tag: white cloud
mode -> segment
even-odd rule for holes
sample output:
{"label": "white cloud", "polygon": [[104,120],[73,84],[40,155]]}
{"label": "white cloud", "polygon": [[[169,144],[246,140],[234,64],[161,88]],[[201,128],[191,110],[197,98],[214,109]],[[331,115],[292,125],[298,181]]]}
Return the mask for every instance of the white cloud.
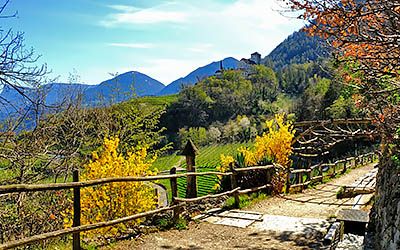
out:
{"label": "white cloud", "polygon": [[154,48],[155,46],[155,44],[149,43],[109,43],[106,45],[113,47],[131,48],[134,49],[147,49]]}
{"label": "white cloud", "polygon": [[106,19],[101,21],[100,24],[104,26],[109,27],[121,25],[146,24],[172,23],[182,23],[186,21],[188,17],[187,13],[180,11],[168,9],[164,9],[165,6],[171,6],[171,4],[168,4],[146,9],[139,9],[135,7],[122,5],[114,5],[108,6],[112,9],[117,11],[117,13],[110,14]]}
{"label": "white cloud", "polygon": [[[278,11],[280,7],[275,0],[237,0],[232,3],[224,3],[213,0],[187,0],[170,2],[145,9],[140,9],[134,6],[116,5],[109,6],[111,12],[100,24],[104,26],[118,28],[123,26],[125,33],[139,39],[158,43],[129,43],[117,42],[108,44],[109,46],[125,48],[141,49],[156,48],[152,50],[132,50],[133,54],[125,53],[120,66],[127,64],[137,66],[133,69],[142,72],[166,84],[186,75],[196,68],[217,60],[231,56],[236,58],[249,57],[251,52],[258,51],[265,56],[289,35],[303,26],[303,22],[295,19],[290,19],[281,15]],[[128,30],[124,28],[144,26],[139,29]],[[129,41],[129,37],[127,37],[125,41]]]}
{"label": "white cloud", "polygon": [[133,6],[123,5],[109,5],[108,7],[111,9],[124,12],[131,12],[140,10],[141,9]]}
{"label": "white cloud", "polygon": [[234,27],[236,30],[239,26],[248,25],[252,25],[254,29],[265,29],[263,30],[280,27],[278,26],[288,23],[288,19],[280,14],[278,11],[281,7],[277,3],[276,1],[271,0],[267,1],[263,0],[238,0],[233,4],[229,6],[223,10],[219,13],[222,17],[222,19],[227,19],[232,21],[236,21]]}

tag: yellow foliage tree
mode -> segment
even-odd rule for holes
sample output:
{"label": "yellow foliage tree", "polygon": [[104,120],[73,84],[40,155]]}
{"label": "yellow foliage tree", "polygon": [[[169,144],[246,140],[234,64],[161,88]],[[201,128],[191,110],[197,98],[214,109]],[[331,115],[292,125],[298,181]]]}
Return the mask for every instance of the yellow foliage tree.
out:
{"label": "yellow foliage tree", "polygon": [[[285,168],[290,168],[291,162],[289,158],[292,153],[292,142],[294,137],[295,131],[291,122],[285,120],[285,114],[276,114],[274,118],[266,122],[265,126],[268,131],[261,136],[256,136],[254,147],[250,148],[242,147],[237,150],[242,157],[237,156],[235,161],[234,157],[230,156],[221,155],[221,166],[216,170],[223,171],[227,171],[232,165],[242,165],[237,161],[242,158],[245,166],[253,166],[265,162],[271,162],[279,164]],[[281,171],[273,180],[273,184],[276,192],[281,192],[283,187],[286,173]],[[216,186],[217,189],[220,186]]]}
{"label": "yellow foliage tree", "polygon": [[277,163],[285,167],[289,167],[291,163],[289,157],[292,153],[292,143],[294,136],[295,131],[291,122],[285,120],[285,114],[277,114],[274,119],[272,119],[266,122],[266,127],[269,131],[261,136],[258,136],[255,141],[255,158],[259,161],[266,157],[272,161],[272,162]]}
{"label": "yellow foliage tree", "polygon": [[[156,198],[153,189],[148,183],[138,182],[131,182],[127,183],[113,183],[85,188],[81,190],[81,224],[90,224],[119,218],[150,210],[154,208],[156,204]],[[147,148],[143,147],[127,154],[123,155],[117,151],[119,140],[118,138],[104,139],[103,149],[101,153],[93,153],[93,160],[85,166],[81,178],[83,180],[89,180],[110,177],[137,176],[142,176],[155,175],[149,168],[155,159],[148,159]],[[126,230],[128,226],[133,226],[140,222],[139,220],[124,224],[119,224],[113,227],[103,228],[87,233],[88,236],[113,236]],[[66,218],[66,226],[71,226],[73,222]]]}

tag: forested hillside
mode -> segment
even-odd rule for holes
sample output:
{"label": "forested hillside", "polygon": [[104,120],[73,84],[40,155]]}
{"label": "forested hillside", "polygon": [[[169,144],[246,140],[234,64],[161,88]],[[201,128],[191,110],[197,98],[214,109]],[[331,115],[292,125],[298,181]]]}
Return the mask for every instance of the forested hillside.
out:
{"label": "forested hillside", "polygon": [[255,65],[246,71],[238,70],[225,70],[222,74],[204,79],[194,86],[187,86],[177,95],[177,99],[168,106],[161,118],[161,125],[167,128],[166,132],[171,141],[176,142],[178,146],[183,138],[187,138],[188,132],[193,138],[205,137],[196,142],[202,145],[215,142],[245,141],[255,137],[258,131],[262,130],[261,124],[268,118],[277,113],[285,112],[293,120],[304,120],[358,117],[362,115],[354,104],[352,97],[352,90],[341,85],[341,81],[334,76],[334,65],[328,61],[322,61],[303,64],[290,64],[276,72],[271,68],[261,65]]}
{"label": "forested hillside", "polygon": [[262,61],[267,65],[272,66],[275,70],[279,70],[289,65],[294,64],[301,64],[319,61],[329,58],[332,50],[326,42],[322,39],[318,37],[313,36],[309,36],[306,32],[302,31],[297,31],[292,34],[281,43],[267,56]]}

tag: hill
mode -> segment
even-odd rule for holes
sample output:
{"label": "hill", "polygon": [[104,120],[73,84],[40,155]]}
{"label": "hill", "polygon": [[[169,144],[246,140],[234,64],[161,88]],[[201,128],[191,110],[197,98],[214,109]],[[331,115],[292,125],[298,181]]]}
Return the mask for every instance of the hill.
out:
{"label": "hill", "polygon": [[41,88],[35,89],[28,88],[24,87],[19,87],[16,89],[9,86],[8,85],[4,86],[0,94],[0,99],[4,101],[2,101],[0,107],[0,120],[5,118],[10,115],[23,112],[30,109],[32,104],[28,99],[35,100],[39,100],[39,97],[45,96],[44,100],[47,106],[51,106],[58,105],[66,100],[72,99],[76,98],[79,94],[84,92],[90,85],[71,83],[72,84],[60,83],[51,83],[42,86]]}
{"label": "hill", "polygon": [[[209,64],[199,68],[193,71],[185,77],[177,79],[168,85],[157,94],[160,95],[165,95],[174,94],[178,93],[183,85],[193,85],[203,79],[210,76],[214,75],[216,71],[220,69],[220,61],[216,61],[218,62],[213,62]],[[226,69],[236,69],[238,65],[238,60],[232,57],[229,57],[222,60],[222,66]]]}
{"label": "hill", "polygon": [[[6,116],[19,110],[26,110],[31,104],[28,99],[37,100],[39,96],[45,96],[45,103],[49,106],[59,105],[66,100],[75,99],[79,94],[83,94],[83,104],[87,106],[95,106],[101,104],[112,104],[128,100],[133,96],[143,97],[144,96],[154,96],[165,86],[158,81],[140,72],[130,71],[117,76],[111,79],[105,81],[97,85],[91,85],[72,83],[52,83],[46,84],[38,89],[33,89],[19,86],[18,90],[5,85],[0,94],[0,99],[5,100],[0,107],[0,118],[5,118]],[[28,98],[25,98],[19,93],[21,92]]]}
{"label": "hill", "polygon": [[109,104],[116,103],[127,100],[135,96],[139,97],[146,96],[153,96],[162,90],[165,86],[160,82],[146,75],[136,71],[129,71],[113,78],[105,81],[97,85],[92,86],[86,89],[84,93],[85,99],[85,103],[91,106],[96,105],[102,103]]}
{"label": "hill", "polygon": [[281,43],[267,56],[263,60],[264,64],[271,66],[276,70],[279,70],[288,65],[293,64],[301,64],[318,61],[324,58],[328,58],[331,52],[330,48],[325,41],[320,38],[316,37],[311,37],[307,35],[304,31],[295,32],[287,38]]}

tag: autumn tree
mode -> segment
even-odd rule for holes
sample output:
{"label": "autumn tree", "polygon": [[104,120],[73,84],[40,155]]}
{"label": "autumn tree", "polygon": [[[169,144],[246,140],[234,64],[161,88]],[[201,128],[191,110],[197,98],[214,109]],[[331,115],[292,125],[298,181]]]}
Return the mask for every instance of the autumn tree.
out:
{"label": "autumn tree", "polygon": [[306,29],[311,35],[319,36],[327,40],[336,50],[336,57],[342,64],[341,73],[346,84],[356,89],[360,95],[357,101],[369,109],[370,115],[380,125],[388,139],[393,139],[400,118],[399,113],[399,100],[395,97],[400,89],[399,75],[400,71],[400,50],[398,45],[400,41],[400,23],[399,19],[400,11],[400,0],[391,1],[369,0],[360,1],[354,0],[317,0],[283,0],[294,11],[301,11],[299,18],[310,21]]}
{"label": "autumn tree", "polygon": [[382,138],[381,149],[380,168],[377,180],[376,200],[374,206],[374,211],[371,215],[370,227],[374,229],[376,236],[375,249],[400,249],[399,209],[400,199],[398,193],[392,191],[400,189],[400,125],[400,31],[400,0],[393,0],[281,0],[288,5],[293,13],[300,13],[299,17],[310,22],[306,29],[310,34],[320,36],[329,42],[336,50],[336,58],[341,66],[340,73],[346,85],[354,89],[353,99],[356,105],[362,107],[380,131]]}

